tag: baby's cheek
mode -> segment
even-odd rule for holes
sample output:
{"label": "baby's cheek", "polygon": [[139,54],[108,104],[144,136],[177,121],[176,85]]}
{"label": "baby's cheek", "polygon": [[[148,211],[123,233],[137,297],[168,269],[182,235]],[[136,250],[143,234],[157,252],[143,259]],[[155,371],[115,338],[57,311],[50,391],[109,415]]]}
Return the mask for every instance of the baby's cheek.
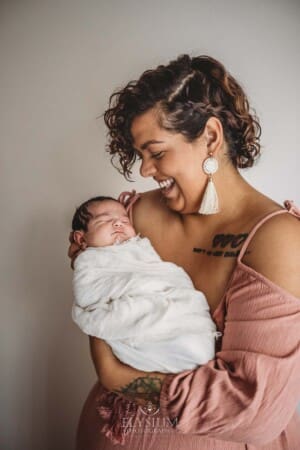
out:
{"label": "baby's cheek", "polygon": [[136,236],[136,233],[134,228],[130,226],[129,229],[130,236],[132,237]]}

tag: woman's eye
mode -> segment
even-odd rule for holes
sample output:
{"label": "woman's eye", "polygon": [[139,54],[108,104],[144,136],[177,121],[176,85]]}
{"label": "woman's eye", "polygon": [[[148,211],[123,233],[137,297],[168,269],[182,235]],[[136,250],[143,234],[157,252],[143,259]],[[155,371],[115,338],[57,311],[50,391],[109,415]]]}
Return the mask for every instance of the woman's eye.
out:
{"label": "woman's eye", "polygon": [[151,157],[155,159],[161,159],[163,157],[164,151],[159,151],[161,152],[152,153]]}

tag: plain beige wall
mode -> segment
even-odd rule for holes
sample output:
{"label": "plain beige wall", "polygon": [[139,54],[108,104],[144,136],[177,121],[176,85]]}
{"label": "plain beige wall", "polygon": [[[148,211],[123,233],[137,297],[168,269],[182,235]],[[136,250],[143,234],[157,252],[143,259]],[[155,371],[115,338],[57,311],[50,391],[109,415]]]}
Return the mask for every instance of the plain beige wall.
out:
{"label": "plain beige wall", "polygon": [[298,0],[206,1],[191,1],[63,0],[1,1],[0,12],[0,43],[1,65],[0,73],[1,211],[1,302],[1,447],[5,450],[73,450],[75,429],[83,402],[96,377],[89,355],[88,340],[71,321],[71,273],[66,255],[68,231],[74,207],[90,196],[97,194],[117,194],[123,189],[144,190],[155,186],[151,181],[129,184],[111,167],[108,155],[104,152],[105,132],[103,121],[95,118],[107,108],[109,95],[118,87],[140,75],[142,71],[183,53],[208,54],[220,59],[245,87],[262,123],[264,152],[259,165],[245,174],[257,187],[280,202],[289,197],[300,203],[299,181],[300,143],[299,110],[300,101],[299,80],[300,5]]}

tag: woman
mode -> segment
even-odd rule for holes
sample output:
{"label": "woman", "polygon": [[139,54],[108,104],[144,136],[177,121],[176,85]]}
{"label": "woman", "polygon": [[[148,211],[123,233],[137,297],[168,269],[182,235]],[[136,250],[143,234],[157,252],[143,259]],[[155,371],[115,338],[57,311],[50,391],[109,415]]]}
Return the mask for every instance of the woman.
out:
{"label": "woman", "polygon": [[[249,185],[240,175],[238,168],[251,167],[260,152],[260,127],[257,120],[250,112],[246,95],[237,82],[218,61],[206,56],[194,57],[184,55],[166,65],[145,72],[138,81],[130,82],[125,88],[113,95],[105,119],[110,135],[109,153],[121,163],[119,169],[127,178],[134,162],[140,158],[140,175],[157,180],[159,189],[127,199],[135,227],[143,235],[147,236],[163,259],[180,265],[188,272],[197,288],[205,293],[218,329],[223,335],[215,359],[194,370],[175,374],[148,373],[139,371],[119,362],[104,341],[90,337],[91,353],[99,379],[89,394],[80,417],[77,434],[77,450],[126,449],[228,449],[300,449],[300,431],[296,408],[300,395],[300,284],[299,279],[300,257],[300,241],[299,210],[289,201],[285,209]],[[69,254],[74,257],[76,249],[72,244]]]}

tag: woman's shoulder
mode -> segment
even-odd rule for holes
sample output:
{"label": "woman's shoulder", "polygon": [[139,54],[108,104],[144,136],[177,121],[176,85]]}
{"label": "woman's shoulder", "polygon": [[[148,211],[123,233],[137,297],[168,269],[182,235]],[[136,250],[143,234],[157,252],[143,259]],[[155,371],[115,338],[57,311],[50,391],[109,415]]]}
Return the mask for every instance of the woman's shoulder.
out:
{"label": "woman's shoulder", "polygon": [[161,194],[159,189],[148,191],[139,194],[139,200],[134,203],[132,212],[133,216],[133,221],[135,228],[139,231],[143,233],[146,227],[148,229],[154,226],[156,227],[160,225],[165,226],[172,220],[179,218],[177,214],[172,212],[166,205]]}
{"label": "woman's shoulder", "polygon": [[265,211],[260,211],[260,219],[256,224],[260,224],[254,234],[247,248],[247,252],[243,258],[243,263],[262,275],[277,285],[293,295],[300,298],[300,279],[299,275],[300,265],[300,221],[296,214],[292,214],[274,202],[266,205]]}

